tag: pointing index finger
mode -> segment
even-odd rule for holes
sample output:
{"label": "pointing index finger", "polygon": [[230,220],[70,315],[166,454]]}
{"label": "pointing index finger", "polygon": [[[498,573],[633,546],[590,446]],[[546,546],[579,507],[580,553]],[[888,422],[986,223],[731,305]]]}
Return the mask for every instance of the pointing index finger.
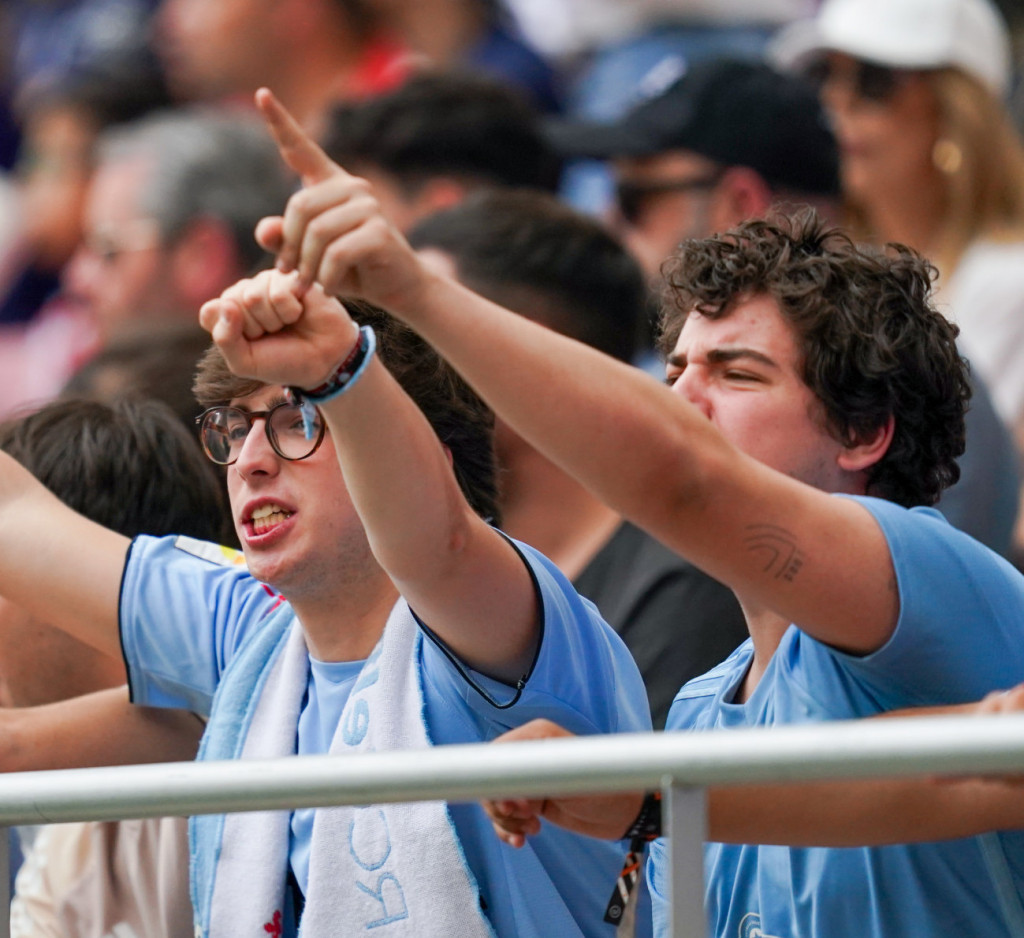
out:
{"label": "pointing index finger", "polygon": [[333,162],[314,140],[310,138],[291,114],[269,89],[261,88],[256,92],[255,103],[264,119],[270,133],[277,145],[283,159],[290,169],[299,175],[305,187],[345,171]]}

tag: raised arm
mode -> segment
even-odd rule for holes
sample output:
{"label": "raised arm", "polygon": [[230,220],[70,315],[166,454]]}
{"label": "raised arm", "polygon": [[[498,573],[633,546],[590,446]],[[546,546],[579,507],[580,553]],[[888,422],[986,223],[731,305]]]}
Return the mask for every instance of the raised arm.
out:
{"label": "raised arm", "polygon": [[[528,670],[536,646],[539,614],[529,573],[513,547],[471,509],[452,472],[450,456],[419,409],[376,356],[371,356],[361,377],[341,394],[321,405],[350,497],[366,531],[374,555],[412,608],[466,663],[493,676],[514,682]],[[315,389],[344,360],[357,343],[359,332],[344,307],[316,285],[301,293],[294,275],[267,272],[227,290],[221,299],[205,305],[200,316],[235,372],[269,383]]]}
{"label": "raised arm", "polygon": [[9,455],[0,452],[0,594],[23,607],[37,618],[58,627],[107,654],[120,658],[118,610],[119,591],[129,540],[94,523],[65,506]]}
{"label": "raised arm", "polygon": [[635,369],[496,306],[425,266],[381,214],[366,184],[333,165],[265,90],[257,99],[286,160],[308,187],[291,199],[283,219],[265,219],[258,232],[263,245],[277,252],[281,269],[297,270],[302,283],[321,282],[331,294],[362,296],[398,315],[430,341],[516,431],[621,513],[737,591],[749,606],[773,610],[822,640],[851,651],[866,652],[880,647],[892,632],[899,613],[892,568],[881,531],[865,509],[847,500],[832,498],[763,465],[732,447],[696,407]]}
{"label": "raised arm", "polygon": [[143,707],[130,704],[126,687],[117,687],[36,707],[0,709],[0,772],[13,772],[171,761],[187,761],[194,758],[203,727],[201,720],[188,711]]}

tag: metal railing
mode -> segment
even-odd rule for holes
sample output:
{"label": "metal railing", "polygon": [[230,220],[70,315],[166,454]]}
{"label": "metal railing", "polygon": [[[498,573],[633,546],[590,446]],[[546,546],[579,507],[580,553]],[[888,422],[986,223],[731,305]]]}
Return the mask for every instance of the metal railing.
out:
{"label": "metal railing", "polygon": [[[164,764],[0,775],[0,825],[48,823],[427,800],[472,801],[480,798],[576,794],[662,788],[666,796],[666,822],[672,867],[672,938],[699,938],[704,935],[702,841],[706,830],[703,791],[708,786],[935,774],[1024,773],[1024,715],[989,717],[936,717],[876,720],[698,733],[636,734],[501,745],[440,746],[425,751],[376,753],[356,757],[308,756],[275,760]],[[2,938],[8,935],[6,916],[0,916]],[[0,879],[6,888],[7,874],[0,868]]]}

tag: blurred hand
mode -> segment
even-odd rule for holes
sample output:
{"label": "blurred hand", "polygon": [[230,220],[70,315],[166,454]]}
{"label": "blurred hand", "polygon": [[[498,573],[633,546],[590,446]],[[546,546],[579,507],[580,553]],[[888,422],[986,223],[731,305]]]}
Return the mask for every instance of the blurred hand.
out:
{"label": "blurred hand", "polygon": [[976,712],[983,715],[1024,712],[1024,682],[1008,690],[989,693],[976,706]]}
{"label": "blurred hand", "polygon": [[[482,802],[482,807],[491,819],[497,836],[512,847],[523,847],[528,836],[539,834],[542,819],[571,831],[602,839],[621,839],[640,812],[644,797],[643,792],[632,792],[542,799],[514,799]],[[573,733],[548,720],[538,718],[500,736],[493,742],[501,743],[573,737]]]}
{"label": "blurred hand", "polygon": [[[942,709],[945,714],[975,714],[983,716],[1020,714],[1024,709],[1024,682],[1008,690],[991,692],[978,702]],[[1024,774],[1008,774],[1006,775],[986,775],[984,781],[1002,783],[1016,789],[1024,787]],[[937,776],[934,780],[939,785],[960,784],[969,776]]]}

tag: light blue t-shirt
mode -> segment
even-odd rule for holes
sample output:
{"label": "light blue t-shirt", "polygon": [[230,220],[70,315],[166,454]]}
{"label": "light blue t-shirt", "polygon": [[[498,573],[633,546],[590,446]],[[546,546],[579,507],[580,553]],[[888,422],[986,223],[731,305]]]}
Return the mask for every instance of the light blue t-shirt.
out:
{"label": "light blue t-shirt", "polygon": [[[305,700],[301,709],[297,734],[297,755],[321,754],[328,751],[345,706],[365,661],[323,662],[310,657],[310,679]],[[290,863],[299,886],[304,895],[308,890],[309,860],[316,809],[305,808],[293,810],[291,818]]]}
{"label": "light blue t-shirt", "polygon": [[[666,726],[670,731],[777,725],[863,717],[898,708],[972,701],[997,688],[1006,688],[1024,680],[1024,578],[998,556],[951,526],[933,509],[905,509],[877,499],[857,498],[877,519],[886,537],[895,566],[900,602],[898,626],[885,647],[861,658],[832,649],[790,626],[751,697],[743,704],[732,703],[753,657],[749,639],[724,663],[686,685],[676,697]],[[706,899],[710,935],[718,937],[850,938],[998,938],[1023,935],[1024,834],[1007,833],[955,841],[875,848],[801,848],[708,844],[705,853]],[[654,844],[649,865],[655,909],[655,934],[664,934],[665,844]],[[1014,927],[1009,928],[998,896],[1004,894]]]}
{"label": "light blue t-shirt", "polygon": [[[636,732],[651,728],[644,683],[625,646],[588,601],[580,597],[553,564],[530,547],[516,544],[534,579],[543,612],[543,632],[537,658],[519,700],[509,709],[498,709],[469,683],[434,640],[421,641],[421,668],[427,732],[434,745],[486,741],[537,716],[552,719],[577,734]],[[227,664],[281,600],[243,570],[198,557],[187,539],[141,537],[133,543],[121,590],[121,630],[133,701],[149,705],[183,707],[208,715],[216,687]],[[462,849],[480,890],[482,905],[500,938],[527,936],[613,936],[615,928],[602,920],[624,857],[623,845],[584,838],[548,825],[520,851],[500,843],[483,811],[475,805],[449,806]],[[304,753],[324,752],[347,696],[344,669],[329,664],[322,680],[311,679],[297,733],[297,750]],[[308,869],[309,818],[298,815],[293,823],[291,855],[300,884]],[[510,702],[515,692],[511,687],[470,671],[470,678],[498,702]],[[649,910],[642,901],[639,934],[650,934]],[[339,693],[332,690],[330,677],[338,677]]]}

